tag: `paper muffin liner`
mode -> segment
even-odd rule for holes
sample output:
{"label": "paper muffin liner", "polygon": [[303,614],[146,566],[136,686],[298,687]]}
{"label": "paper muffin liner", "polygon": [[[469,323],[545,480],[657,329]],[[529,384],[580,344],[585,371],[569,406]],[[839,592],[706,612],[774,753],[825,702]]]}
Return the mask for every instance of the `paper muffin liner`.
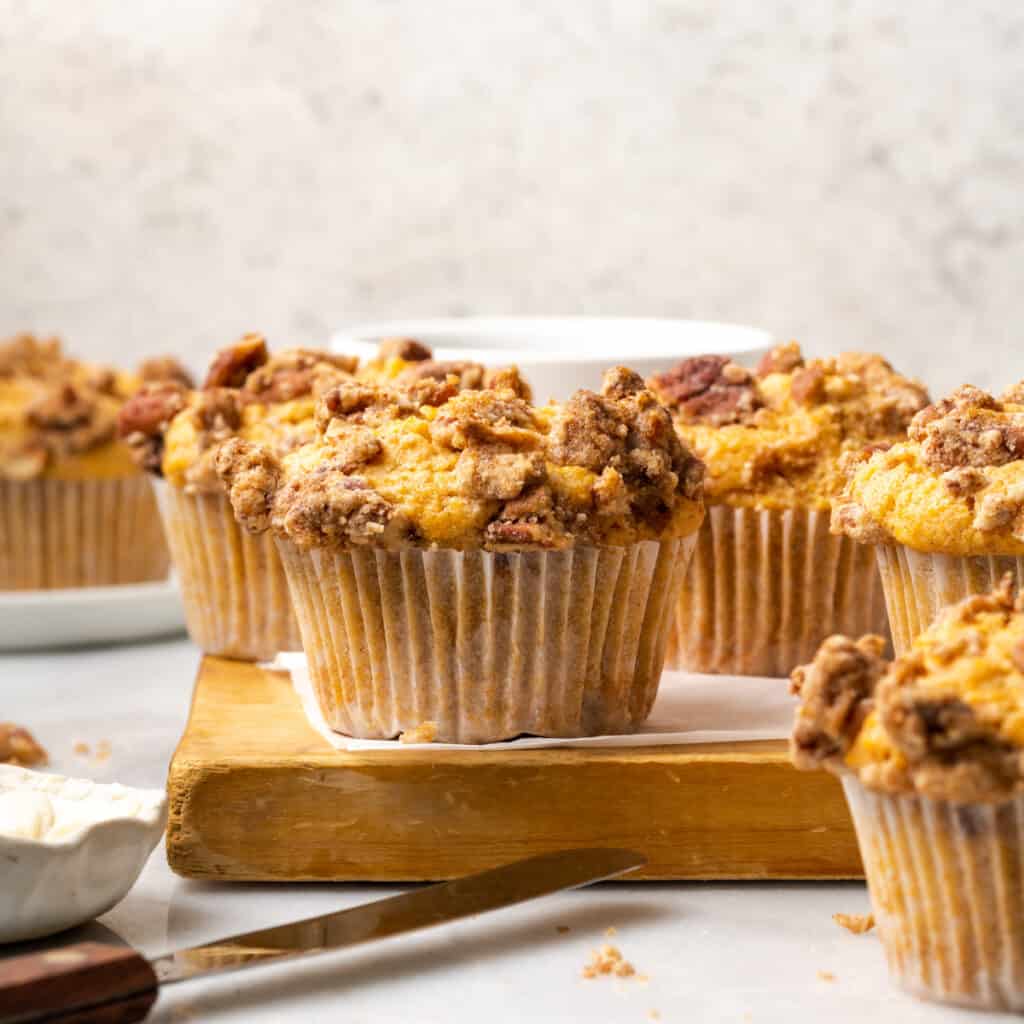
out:
{"label": "paper muffin liner", "polygon": [[138,583],[162,579],[168,574],[169,558],[155,504],[146,478],[141,475],[121,478],[74,481],[51,479],[0,482],[0,590],[56,589]]}
{"label": "paper muffin liner", "polygon": [[909,649],[914,638],[926,629],[944,607],[971,595],[988,593],[997,585],[1006,572],[1012,573],[1018,586],[1024,579],[1024,557],[992,555],[976,556],[960,556],[920,552],[906,546],[890,544],[876,546],[877,559],[883,585],[896,655]]}
{"label": "paper muffin liner", "polygon": [[442,742],[485,743],[527,734],[570,737],[634,731],[649,715],[657,693],[674,603],[694,537],[615,548],[581,547],[562,551],[501,553],[443,550],[302,550],[286,540],[278,542],[291,587],[313,686],[327,723],[335,730],[358,738],[391,738],[427,722],[434,723],[434,738]]}
{"label": "paper muffin liner", "polygon": [[869,631],[887,637],[889,633],[881,584],[872,548],[829,532],[830,512],[812,509],[767,510],[711,505],[697,536],[696,548],[677,603],[665,667],[700,673],[775,676],[787,676],[795,666],[811,660],[822,640],[836,632],[858,636]]}
{"label": "paper muffin liner", "polygon": [[866,789],[854,775],[845,775],[842,782],[853,818],[877,924],[893,981],[922,998],[982,1009],[1024,1011],[1024,797],[997,804],[955,804],[916,796],[879,793]]}
{"label": "paper muffin liner", "polygon": [[187,628],[192,639],[205,653],[243,660],[270,660],[281,650],[299,650],[301,643],[285,574],[271,536],[250,534],[238,524],[225,494],[189,494],[160,480],[153,483],[182,592]]}

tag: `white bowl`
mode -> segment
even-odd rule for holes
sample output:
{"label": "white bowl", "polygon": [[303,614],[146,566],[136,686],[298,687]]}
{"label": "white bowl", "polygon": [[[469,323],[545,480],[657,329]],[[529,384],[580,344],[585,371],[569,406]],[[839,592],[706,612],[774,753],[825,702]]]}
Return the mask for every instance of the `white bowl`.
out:
{"label": "white bowl", "polygon": [[26,838],[0,834],[0,943],[28,940],[49,935],[93,919],[116,905],[130,890],[166,827],[167,805],[163,790],[142,790],[43,773],[0,764],[0,795],[12,793],[42,793],[58,805],[56,821],[69,823],[66,832],[53,838]]}
{"label": "white bowl", "polygon": [[531,383],[538,401],[554,398],[564,399],[579,387],[598,389],[604,369],[617,364],[626,365],[647,378],[686,357],[710,353],[726,355],[742,363],[754,363],[774,345],[773,336],[758,328],[713,322],[666,319],[580,317],[531,318],[507,317],[477,317],[456,319],[416,319],[352,325],[332,335],[331,349],[364,358],[372,357],[381,339],[400,337],[413,338],[431,347],[439,360],[470,360],[493,366],[516,364]]}
{"label": "white bowl", "polygon": [[51,648],[77,645],[124,642],[170,635],[184,631],[184,613],[176,580],[172,578],[148,583],[40,590],[0,591],[0,651]]}

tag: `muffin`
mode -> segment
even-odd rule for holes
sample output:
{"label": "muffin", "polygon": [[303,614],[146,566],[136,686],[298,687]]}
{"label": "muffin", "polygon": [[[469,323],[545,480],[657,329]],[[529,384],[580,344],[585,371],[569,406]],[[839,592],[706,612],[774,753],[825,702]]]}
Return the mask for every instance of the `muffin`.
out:
{"label": "muffin", "polygon": [[301,349],[286,350],[271,356],[263,336],[251,334],[216,354],[201,390],[190,391],[176,384],[154,385],[138,393],[121,412],[120,430],[140,466],[150,473],[181,588],[190,637],[205,653],[244,660],[268,660],[281,650],[299,649],[300,640],[284,573],[275,547],[268,537],[252,535],[238,527],[213,463],[219,446],[233,436],[264,444],[281,453],[305,443],[316,434],[313,416],[316,394],[340,379],[351,379],[357,362],[354,358]]}
{"label": "muffin", "polygon": [[0,590],[50,589],[135,583],[163,579],[168,572],[168,555],[153,499],[143,474],[135,467],[128,448],[116,438],[117,415],[129,396],[146,380],[186,376],[178,364],[165,358],[144,363],[135,375],[73,360],[64,354],[60,342],[21,335],[0,346]]}
{"label": "muffin", "polygon": [[360,737],[389,738],[421,728],[439,741],[482,743],[525,734],[578,736],[634,730],[648,716],[657,691],[673,604],[702,513],[702,465],[678,438],[667,413],[637,375],[620,367],[607,373],[601,394],[580,390],[566,404],[533,407],[515,371],[505,371],[483,389],[459,391],[457,378],[423,378],[403,386],[345,381],[326,392],[317,404],[317,439],[283,456],[270,447],[236,439],[221,447],[217,463],[239,520],[254,532],[273,532],[288,576],[314,687],[327,722],[338,732]]}
{"label": "muffin", "polygon": [[1024,577],[1024,381],[998,399],[970,384],[957,389],[947,398],[923,410],[911,422],[908,440],[863,458],[850,468],[850,480],[834,504],[833,529],[861,543],[875,545],[897,653],[905,650],[943,607],[967,595],[988,592],[1007,571],[1019,583]]}
{"label": "muffin", "polygon": [[843,488],[842,460],[868,446],[886,445],[903,438],[912,416],[928,402],[923,386],[898,374],[878,355],[848,352],[834,358],[805,360],[795,343],[776,347],[753,373],[720,356],[693,357],[651,380],[651,388],[673,410],[677,431],[706,464],[705,500],[709,509],[678,604],[667,665],[695,672],[782,676],[810,657],[822,639],[834,632],[887,632],[884,602],[871,548],[829,532],[830,499]]}
{"label": "muffin", "polygon": [[791,747],[794,763],[802,769],[826,768],[840,776],[852,813],[876,919],[893,979],[923,998],[980,1008],[1024,1011],[1024,605],[1007,580],[992,594],[973,596],[943,611],[907,652],[890,664],[881,657],[882,638],[866,636],[857,641],[836,635],[824,643],[812,663],[793,672],[793,688],[800,698]]}

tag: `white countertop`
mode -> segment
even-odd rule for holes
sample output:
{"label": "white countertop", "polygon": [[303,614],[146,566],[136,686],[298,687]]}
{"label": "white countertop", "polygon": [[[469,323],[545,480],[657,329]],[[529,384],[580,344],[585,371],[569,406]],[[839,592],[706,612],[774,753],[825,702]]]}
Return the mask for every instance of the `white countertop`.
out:
{"label": "white countertop", "polygon": [[[354,951],[170,987],[162,993],[152,1018],[156,1021],[393,1022],[500,1022],[585,1020],[590,1024],[606,1022],[762,1022],[829,1019],[830,1024],[876,1020],[927,1022],[1016,1019],[975,1015],[921,1004],[889,986],[877,936],[853,936],[831,922],[833,912],[867,912],[867,892],[862,884],[622,883],[603,885]],[[186,640],[114,648],[0,656],[1,717],[29,727],[50,752],[53,768],[63,773],[142,786],[162,786],[170,756],[185,721],[198,654]],[[255,928],[302,918],[391,894],[399,888],[379,885],[222,885],[184,881],[171,874],[159,847],[131,894],[100,923],[149,955]],[[648,980],[580,977],[592,948],[611,940]],[[73,752],[79,740],[92,747],[108,740],[112,752],[106,761]],[[84,937],[74,931],[51,942]]]}

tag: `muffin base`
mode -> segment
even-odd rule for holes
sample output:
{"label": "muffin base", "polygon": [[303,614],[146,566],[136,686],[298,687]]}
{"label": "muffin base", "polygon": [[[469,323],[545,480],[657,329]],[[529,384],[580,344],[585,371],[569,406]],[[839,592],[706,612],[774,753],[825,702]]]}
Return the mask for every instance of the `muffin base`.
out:
{"label": "muffin base", "polygon": [[1023,1011],[1024,1003],[1024,797],[997,804],[954,804],[911,795],[896,795],[869,791],[852,774],[843,777],[844,790],[854,821],[877,924],[893,980],[920,998],[979,1009]]}
{"label": "muffin base", "polygon": [[673,606],[694,538],[644,542],[625,548],[577,548],[563,551],[505,553],[441,550],[303,550],[286,541],[277,542],[291,587],[313,685],[327,722],[336,731],[362,738],[392,738],[425,722],[435,723],[437,741],[465,743],[493,742],[526,733],[551,736],[580,736],[634,731],[650,714],[660,679]]}
{"label": "muffin base", "polygon": [[193,642],[208,654],[243,660],[271,660],[280,650],[297,650],[302,646],[284,571],[270,535],[251,535],[237,523],[227,497],[220,494],[189,494],[160,480],[153,483],[182,592],[187,627]]}
{"label": "muffin base", "polygon": [[930,625],[944,607],[971,595],[987,593],[997,585],[1005,573],[1010,572],[1019,586],[1024,579],[1024,557],[991,555],[983,556],[955,556],[936,553],[919,552],[904,545],[879,545],[876,550],[896,655],[902,654],[909,649],[914,639]]}
{"label": "muffin base", "polygon": [[829,532],[830,512],[812,509],[766,510],[712,505],[698,533],[696,547],[676,608],[665,667],[700,673],[786,677],[796,666],[811,660],[822,640],[835,633],[889,635],[881,584],[872,548]]}
{"label": "muffin base", "polygon": [[0,590],[56,589],[138,583],[163,579],[168,573],[169,557],[158,515],[146,478],[141,475],[121,478],[78,481],[47,479],[27,481],[0,481]]}

